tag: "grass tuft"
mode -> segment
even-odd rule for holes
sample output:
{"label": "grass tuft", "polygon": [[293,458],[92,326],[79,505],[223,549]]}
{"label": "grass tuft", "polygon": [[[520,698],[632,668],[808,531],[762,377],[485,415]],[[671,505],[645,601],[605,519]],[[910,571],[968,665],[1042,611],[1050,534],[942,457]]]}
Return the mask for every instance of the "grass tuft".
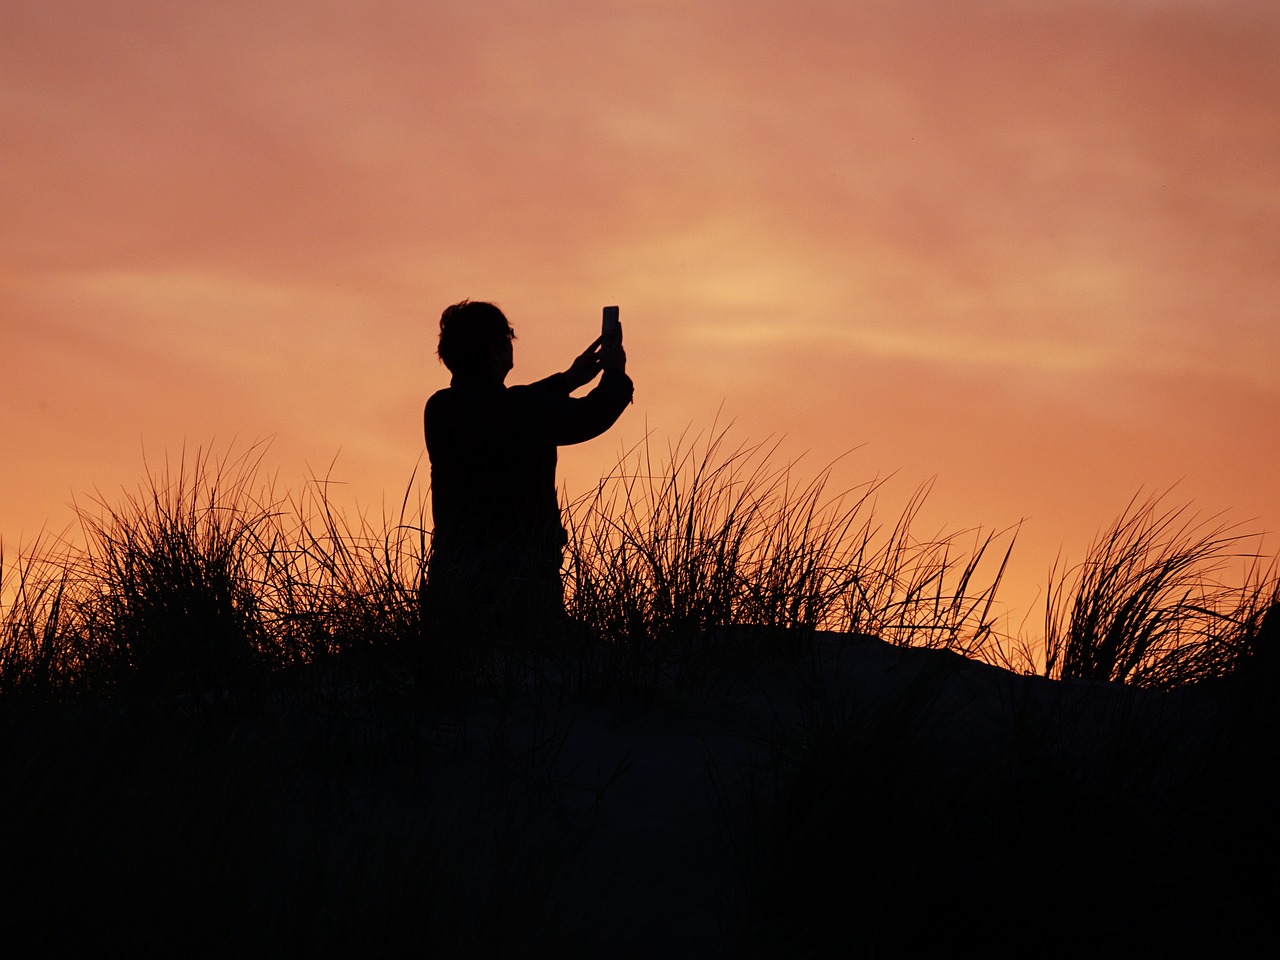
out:
{"label": "grass tuft", "polygon": [[[1166,506],[1159,495],[1131,501],[1119,518],[1093,542],[1082,565],[1063,573],[1051,572],[1044,638],[1045,674],[1053,678],[1111,681],[1166,689],[1232,674],[1242,661],[1266,611],[1280,600],[1280,582],[1274,560],[1266,561],[1258,550],[1258,537],[1233,526],[1199,518],[1186,506]],[[1223,574],[1242,561],[1247,566],[1240,584],[1224,582]]]}
{"label": "grass tuft", "polygon": [[832,495],[828,490],[831,465],[806,482],[798,480],[792,463],[778,465],[778,443],[730,445],[727,429],[706,436],[682,434],[659,463],[648,441],[628,453],[592,493],[569,505],[567,587],[570,613],[600,637],[616,671],[631,683],[651,690],[664,681],[680,684],[743,643],[743,628],[751,628],[755,637],[777,640],[822,630],[874,634],[897,644],[980,652],[997,634],[992,605],[1013,545],[1012,536],[992,580],[980,584],[979,569],[1000,536],[978,532],[971,550],[962,547],[963,532],[923,542],[911,528],[929,487],[918,490],[897,522],[886,532],[875,514],[881,479]]}

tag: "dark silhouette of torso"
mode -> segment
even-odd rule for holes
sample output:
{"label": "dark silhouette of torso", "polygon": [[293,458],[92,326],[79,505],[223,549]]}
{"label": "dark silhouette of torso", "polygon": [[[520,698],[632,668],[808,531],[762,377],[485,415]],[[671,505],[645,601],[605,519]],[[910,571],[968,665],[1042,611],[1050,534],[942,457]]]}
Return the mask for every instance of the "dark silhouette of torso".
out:
{"label": "dark silhouette of torso", "polygon": [[565,542],[556,489],[557,447],[589,440],[608,430],[631,400],[634,385],[624,371],[603,370],[599,383],[585,397],[573,398],[566,377],[560,373],[529,385],[507,387],[495,378],[455,376],[450,387],[434,394],[425,405],[424,424],[431,469],[434,530],[429,578],[440,583],[463,570],[485,594],[531,567],[540,580],[549,573],[558,579],[561,550]]}

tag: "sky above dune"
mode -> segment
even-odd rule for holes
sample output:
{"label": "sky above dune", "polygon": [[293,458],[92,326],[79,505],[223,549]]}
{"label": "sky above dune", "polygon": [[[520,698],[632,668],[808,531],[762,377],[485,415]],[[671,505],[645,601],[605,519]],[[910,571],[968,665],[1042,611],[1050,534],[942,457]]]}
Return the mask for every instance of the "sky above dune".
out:
{"label": "sky above dune", "polygon": [[728,423],[740,442],[784,437],[780,451],[811,474],[834,459],[832,489],[890,475],[880,505],[889,520],[922,482],[934,484],[917,532],[1022,526],[1004,595],[1017,613],[1037,620],[1035,597],[1059,551],[1074,560],[1140,489],[1262,532],[1280,523],[1280,111],[1280,6],[1249,0],[990,0],[601,2],[221,2],[8,0],[0,11],[0,370],[4,380],[0,537],[8,553],[71,522],[70,504],[135,488],[150,466],[194,448],[240,449],[269,438],[265,464],[284,488],[327,474],[355,510],[398,505],[415,466],[424,470],[421,405],[448,377],[433,355],[439,310],[464,297],[499,302],[517,329],[515,383],[563,369],[597,332],[601,304],[620,304],[637,400],[610,435],[561,455],[567,495],[579,494],[647,433],[658,443]]}

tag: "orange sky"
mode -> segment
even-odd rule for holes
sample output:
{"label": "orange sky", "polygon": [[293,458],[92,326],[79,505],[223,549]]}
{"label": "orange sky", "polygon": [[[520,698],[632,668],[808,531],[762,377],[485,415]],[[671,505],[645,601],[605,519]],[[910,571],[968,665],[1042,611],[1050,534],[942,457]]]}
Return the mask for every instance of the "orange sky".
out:
{"label": "orange sky", "polygon": [[638,400],[610,436],[561,457],[569,493],[580,492],[648,427],[660,439],[729,419],[742,440],[786,433],[784,449],[815,469],[854,446],[834,478],[841,487],[897,471],[881,503],[890,520],[918,483],[937,477],[922,529],[1024,524],[1006,599],[1025,612],[1060,547],[1074,559],[1138,490],[1177,486],[1173,499],[1270,531],[1280,507],[1280,7],[1269,0],[828,1],[430,2],[5,0],[0,15],[0,302],[4,469],[0,473],[0,535],[8,552],[69,521],[71,496],[133,488],[168,449],[274,437],[268,458],[289,488],[330,466],[354,503],[398,502],[421,449],[421,402],[448,379],[432,353],[439,309],[463,296],[497,301],[520,334],[513,383],[560,369],[595,335],[601,303],[620,303]]}

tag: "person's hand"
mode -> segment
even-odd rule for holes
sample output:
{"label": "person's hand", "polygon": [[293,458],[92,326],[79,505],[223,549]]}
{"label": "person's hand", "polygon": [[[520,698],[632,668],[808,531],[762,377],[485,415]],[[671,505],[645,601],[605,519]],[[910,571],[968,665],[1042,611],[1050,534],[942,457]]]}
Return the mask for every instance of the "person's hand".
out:
{"label": "person's hand", "polygon": [[602,346],[599,359],[601,369],[615,369],[625,373],[626,355],[621,342]]}
{"label": "person's hand", "polygon": [[602,337],[600,341],[601,346],[600,353],[600,362],[602,369],[616,369],[625,373],[626,354],[623,345],[623,332],[620,323],[617,327],[617,337]]}
{"label": "person's hand", "polygon": [[602,341],[598,337],[587,349],[574,360],[568,371],[564,374],[570,385],[570,389],[574,390],[590,382],[601,370],[603,353],[601,349]]}

